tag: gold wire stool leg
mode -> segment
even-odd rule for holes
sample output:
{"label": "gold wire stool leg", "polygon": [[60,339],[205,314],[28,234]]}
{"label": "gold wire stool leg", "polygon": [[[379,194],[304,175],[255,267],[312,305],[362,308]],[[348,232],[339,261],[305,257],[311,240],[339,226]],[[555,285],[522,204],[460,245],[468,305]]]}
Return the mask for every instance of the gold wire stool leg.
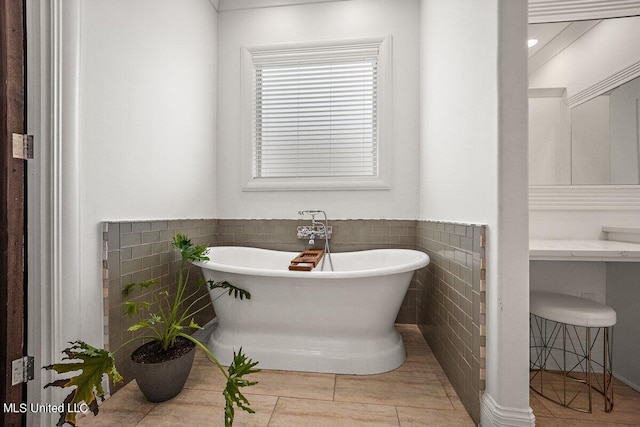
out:
{"label": "gold wire stool leg", "polygon": [[589,391],[589,413],[591,413],[593,409],[591,400],[593,395],[591,392],[592,383],[591,382],[593,379],[593,365],[591,362],[591,328],[586,328],[587,332],[587,387]]}
{"label": "gold wire stool leg", "polygon": [[567,397],[566,393],[567,387],[567,376],[568,374],[566,366],[566,339],[567,325],[563,324],[563,366],[562,370],[563,376],[563,396],[562,405],[566,407],[567,406]]}
{"label": "gold wire stool leg", "polygon": [[611,353],[612,345],[612,339],[608,327],[604,329],[603,369],[604,407],[604,412],[611,412],[614,405],[614,401],[612,375],[612,357]]}

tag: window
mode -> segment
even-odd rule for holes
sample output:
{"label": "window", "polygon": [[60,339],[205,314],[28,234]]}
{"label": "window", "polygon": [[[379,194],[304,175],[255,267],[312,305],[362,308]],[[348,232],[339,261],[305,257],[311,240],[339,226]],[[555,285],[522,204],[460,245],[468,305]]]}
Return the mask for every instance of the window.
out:
{"label": "window", "polygon": [[245,54],[250,66],[242,66],[251,84],[246,92],[250,99],[251,127],[249,131],[251,152],[250,181],[254,189],[267,189],[274,183],[276,188],[304,185],[308,188],[314,184],[318,190],[332,184],[348,187],[381,187],[381,107],[384,70],[383,39],[338,44],[306,46],[287,46],[247,49]]}
{"label": "window", "polygon": [[360,176],[377,176],[377,48],[361,52],[350,52],[345,58],[334,55],[303,61],[277,63],[255,64],[253,122],[254,130],[253,135],[254,141],[253,178]]}

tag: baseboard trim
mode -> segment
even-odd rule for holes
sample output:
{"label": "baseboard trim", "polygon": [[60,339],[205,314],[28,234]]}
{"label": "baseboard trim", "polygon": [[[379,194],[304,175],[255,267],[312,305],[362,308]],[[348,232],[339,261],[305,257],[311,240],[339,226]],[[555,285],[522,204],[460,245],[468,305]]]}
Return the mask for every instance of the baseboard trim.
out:
{"label": "baseboard trim", "polygon": [[624,383],[628,386],[636,391],[640,392],[640,384],[637,384],[625,377],[618,374],[619,373],[614,372],[613,375],[614,377]]}
{"label": "baseboard trim", "polygon": [[498,427],[502,426],[517,427],[535,427],[535,417],[531,408],[512,408],[499,405],[489,393],[484,393],[481,399],[481,427]]}

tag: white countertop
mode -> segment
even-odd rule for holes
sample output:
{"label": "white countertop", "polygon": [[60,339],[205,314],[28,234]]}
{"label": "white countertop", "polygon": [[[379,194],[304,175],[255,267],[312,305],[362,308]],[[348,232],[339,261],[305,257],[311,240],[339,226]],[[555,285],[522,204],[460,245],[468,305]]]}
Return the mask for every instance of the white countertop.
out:
{"label": "white countertop", "polygon": [[615,261],[640,262],[640,243],[635,243],[604,240],[530,240],[529,245],[530,260],[552,260],[585,261]]}

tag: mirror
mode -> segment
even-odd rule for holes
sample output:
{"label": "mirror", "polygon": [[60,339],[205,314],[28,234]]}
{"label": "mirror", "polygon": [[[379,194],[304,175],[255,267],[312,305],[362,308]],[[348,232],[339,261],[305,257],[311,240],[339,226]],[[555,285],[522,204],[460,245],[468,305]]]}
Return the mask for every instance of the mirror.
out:
{"label": "mirror", "polygon": [[530,38],[538,38],[538,44],[529,50],[529,133],[530,185],[640,185],[640,77],[636,77],[640,72],[640,49],[627,49],[630,40],[637,40],[640,35],[640,17],[595,21],[583,21],[572,23],[530,24]]}

